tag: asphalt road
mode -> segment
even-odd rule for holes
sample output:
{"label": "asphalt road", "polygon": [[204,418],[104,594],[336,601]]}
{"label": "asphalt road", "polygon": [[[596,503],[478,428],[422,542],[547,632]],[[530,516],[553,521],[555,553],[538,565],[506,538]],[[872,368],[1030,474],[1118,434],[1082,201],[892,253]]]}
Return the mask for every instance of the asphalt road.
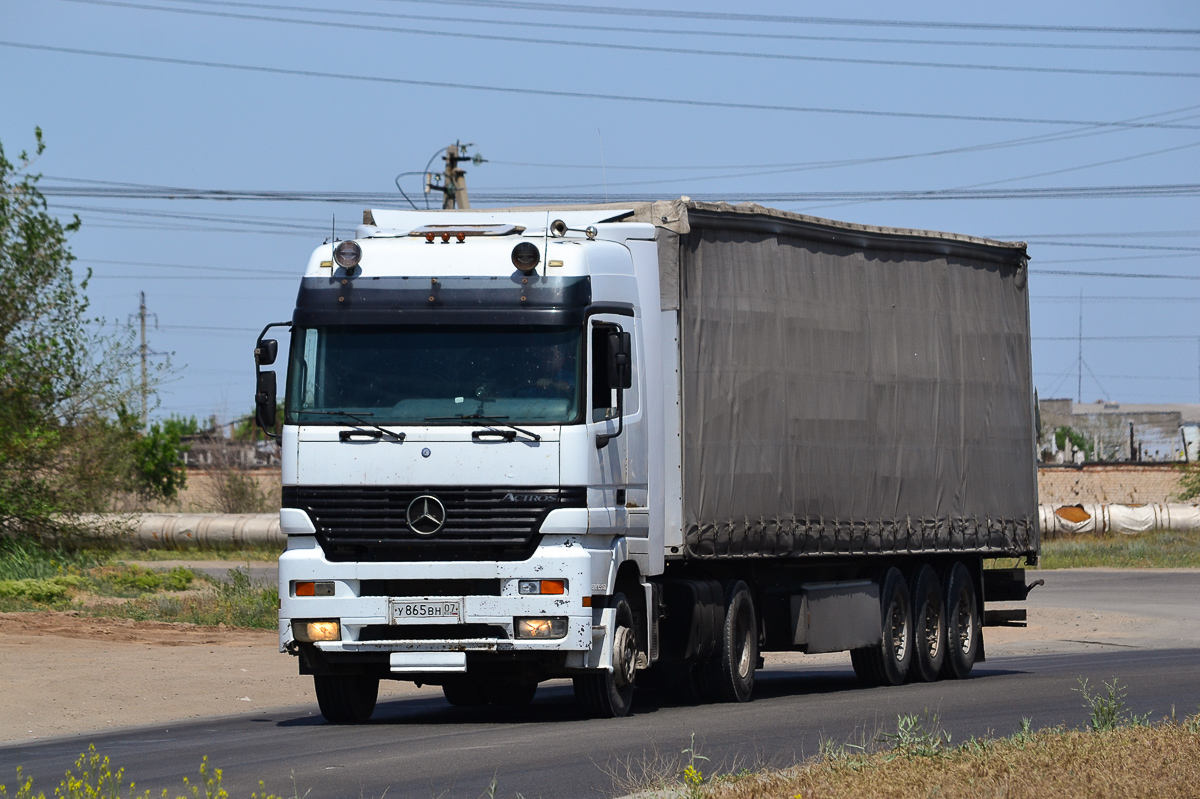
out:
{"label": "asphalt road", "polygon": [[[1055,724],[1082,725],[1087,716],[1076,688],[1080,676],[1098,683],[1116,676],[1128,689],[1127,703],[1136,712],[1163,716],[1174,707],[1183,715],[1200,708],[1200,644],[1190,636],[1168,648],[1164,639],[1109,646],[1067,641],[1069,651],[1040,655],[993,655],[965,681],[871,689],[860,688],[845,657],[806,665],[802,658],[774,664],[760,673],[753,702],[742,705],[655,707],[642,701],[631,718],[608,721],[580,720],[566,684],[546,684],[528,709],[453,709],[439,698],[423,697],[382,703],[370,725],[338,728],[324,724],[314,707],[304,706],[270,712],[0,748],[0,776],[7,782],[18,764],[48,792],[86,744],[92,742],[137,781],[139,789],[182,788],[179,775],[194,774],[203,754],[225,770],[226,785],[234,795],[248,795],[263,779],[268,790],[292,796],[293,786],[310,797],[480,797],[495,778],[498,796],[599,797],[628,792],[619,775],[673,761],[691,741],[717,771],[760,765],[785,765],[815,753],[821,739],[852,740],[894,728],[897,714],[930,710],[957,741],[975,735],[1011,733],[1028,716],[1036,727]],[[1051,580],[1038,602],[1047,606],[1154,612],[1177,623],[1194,621],[1200,592],[1200,573],[1133,574],[1081,572]]]}

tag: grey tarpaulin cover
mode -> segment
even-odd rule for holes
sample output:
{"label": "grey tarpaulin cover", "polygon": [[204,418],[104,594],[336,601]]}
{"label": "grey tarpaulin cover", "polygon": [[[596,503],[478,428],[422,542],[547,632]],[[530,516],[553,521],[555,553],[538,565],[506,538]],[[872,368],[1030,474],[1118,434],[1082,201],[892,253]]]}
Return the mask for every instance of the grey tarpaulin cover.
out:
{"label": "grey tarpaulin cover", "polygon": [[1025,246],[960,236],[845,225],[753,206],[676,202],[641,208],[633,215],[660,224],[660,255],[678,245],[678,258],[665,259],[663,308],[678,307],[682,342],[684,529],[687,555],[694,557],[831,555],[837,553],[970,550],[1018,555],[1038,550],[1037,507]]}

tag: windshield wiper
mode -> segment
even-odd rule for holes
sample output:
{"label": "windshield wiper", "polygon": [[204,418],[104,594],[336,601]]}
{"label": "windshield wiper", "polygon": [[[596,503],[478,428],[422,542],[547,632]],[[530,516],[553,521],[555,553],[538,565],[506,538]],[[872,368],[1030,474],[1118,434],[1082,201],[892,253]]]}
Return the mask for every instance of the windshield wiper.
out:
{"label": "windshield wiper", "polygon": [[490,423],[509,428],[517,432],[530,437],[533,441],[540,441],[541,436],[533,432],[516,426],[502,420],[508,418],[503,416],[499,417],[487,416],[476,413],[475,414],[451,416],[431,417],[425,417],[425,421],[481,421]]}
{"label": "windshield wiper", "polygon": [[373,416],[373,413],[369,413],[356,414],[340,410],[328,411],[302,410],[296,413],[301,414],[330,415],[348,417],[363,426],[372,428],[383,434],[391,437],[398,441],[403,442],[407,436],[404,432],[398,432],[387,429],[380,426],[363,418],[369,416]]}

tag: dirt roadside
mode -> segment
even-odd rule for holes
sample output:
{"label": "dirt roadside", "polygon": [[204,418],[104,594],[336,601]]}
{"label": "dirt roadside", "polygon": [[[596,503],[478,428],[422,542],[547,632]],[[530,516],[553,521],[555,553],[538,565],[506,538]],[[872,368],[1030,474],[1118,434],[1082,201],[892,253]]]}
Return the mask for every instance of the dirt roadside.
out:
{"label": "dirt roadside", "polygon": [[[263,712],[279,707],[314,704],[311,679],[298,677],[296,659],[279,653],[276,632],[97,618],[62,612],[0,613],[0,744],[38,738],[77,735],[84,741],[87,732],[239,713]],[[1027,628],[986,628],[988,660],[1011,655],[1044,654],[1133,648],[1200,647],[1200,570],[1077,570],[1040,573],[1049,584],[1030,595]],[[812,666],[850,668],[846,653],[810,656],[798,653],[766,653],[768,670]],[[1121,575],[1126,596],[1150,574],[1177,580],[1157,590],[1139,589],[1140,601],[1132,602],[1109,590],[1104,575]],[[440,696],[440,688],[384,681],[380,697]]]}
{"label": "dirt roadside", "polygon": [[[96,618],[59,612],[33,613],[0,613],[0,677],[4,701],[0,703],[0,743],[87,733],[100,730],[256,711],[283,706],[313,703],[311,679],[298,677],[296,659],[279,653],[276,632],[202,627],[193,625]],[[441,693],[439,688],[416,689],[411,683],[385,682],[380,689],[381,697]]]}

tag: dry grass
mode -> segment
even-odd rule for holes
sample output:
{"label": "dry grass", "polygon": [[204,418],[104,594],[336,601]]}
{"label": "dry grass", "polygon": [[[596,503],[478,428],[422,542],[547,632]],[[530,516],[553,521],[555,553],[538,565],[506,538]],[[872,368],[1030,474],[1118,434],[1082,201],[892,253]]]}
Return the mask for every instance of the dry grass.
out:
{"label": "dry grass", "polygon": [[1047,569],[1090,567],[1145,568],[1169,568],[1200,567],[1200,533],[1155,532],[1132,536],[1117,534],[1098,536],[1078,536],[1049,539],[1042,542],[1040,568]]}
{"label": "dry grass", "polygon": [[705,787],[704,796],[713,799],[835,799],[930,797],[1003,797],[1007,799],[1076,799],[1134,799],[1138,797],[1200,797],[1200,726],[1194,717],[1182,723],[1168,722],[1153,726],[1127,726],[1104,732],[1057,729],[1018,733],[1011,738],[972,742],[956,747],[936,746],[926,752],[891,750],[866,754],[835,751],[807,764],[782,771],[716,779]]}

